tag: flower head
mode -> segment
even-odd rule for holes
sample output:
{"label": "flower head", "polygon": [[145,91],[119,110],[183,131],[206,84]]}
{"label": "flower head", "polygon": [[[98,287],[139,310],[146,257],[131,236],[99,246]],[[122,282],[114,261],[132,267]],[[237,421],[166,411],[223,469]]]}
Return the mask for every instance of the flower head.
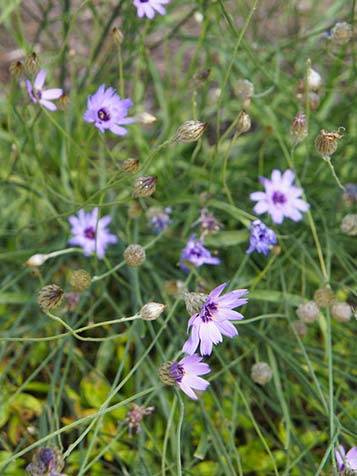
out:
{"label": "flower head", "polygon": [[63,90],[59,88],[44,90],[43,88],[47,72],[44,70],[40,70],[35,79],[33,86],[29,80],[26,80],[26,85],[28,93],[32,101],[35,103],[39,102],[42,106],[46,107],[49,111],[56,111],[57,107],[51,100],[57,99],[61,97],[63,93]]}
{"label": "flower head", "polygon": [[104,257],[106,248],[110,244],[114,244],[118,241],[117,237],[109,232],[106,227],[111,221],[111,216],[104,216],[98,220],[98,208],[94,208],[91,212],[87,213],[82,209],[78,211],[78,215],[69,217],[69,221],[71,225],[71,232],[73,237],[67,242],[72,245],[77,245],[83,248],[85,257],[95,252],[100,260]]}
{"label": "flower head", "polygon": [[172,210],[169,206],[164,209],[157,207],[151,207],[146,213],[148,220],[148,224],[154,233],[158,234],[162,232],[172,223],[172,219],[170,217]]}
{"label": "flower head", "polygon": [[342,474],[346,469],[356,471],[357,469],[357,447],[353,447],[346,453],[344,448],[341,444],[336,451],[335,449],[335,456],[339,472]]}
{"label": "flower head", "polygon": [[213,257],[208,249],[204,247],[201,239],[195,239],[196,234],[192,234],[188,241],[186,245],[183,249],[181,253],[180,264],[181,269],[185,271],[189,271],[186,265],[187,262],[192,264],[198,268],[204,264],[208,264],[217,265],[221,263],[220,259]]}
{"label": "flower head", "polygon": [[142,17],[146,16],[150,19],[153,19],[156,13],[157,12],[162,15],[166,14],[166,11],[163,5],[168,4],[171,0],[134,0],[134,5],[137,9],[137,13],[138,17],[142,18]]}
{"label": "flower head", "polygon": [[281,224],[286,216],[294,221],[299,221],[303,218],[301,212],[306,212],[309,208],[309,204],[300,198],[304,190],[292,185],[296,175],[289,169],[282,174],[279,170],[273,170],[271,179],[261,177],[260,180],[265,189],[265,192],[255,192],[250,194],[250,198],[257,202],[254,208],[255,213],[259,215],[267,212],[270,214],[274,223]]}
{"label": "flower head", "polygon": [[83,117],[86,122],[92,123],[103,133],[108,129],[115,134],[123,137],[128,132],[125,128],[120,126],[135,122],[135,119],[126,117],[129,109],[133,104],[130,98],[122,99],[111,86],[107,90],[104,84],[99,87],[99,88],[95,94],[88,96],[87,103],[87,110]]}
{"label": "flower head", "polygon": [[45,447],[43,448],[39,448],[34,455],[31,463],[26,468],[27,473],[31,476],[64,476],[61,472],[64,466],[64,461],[62,453],[58,449],[49,447]]}
{"label": "flower head", "polygon": [[263,223],[259,220],[254,220],[250,226],[250,246],[246,252],[246,253],[250,254],[255,250],[260,253],[267,255],[269,254],[270,248],[273,245],[277,243],[277,238],[274,231],[270,229]]}
{"label": "flower head", "polygon": [[191,335],[184,345],[183,352],[192,355],[195,351],[200,343],[200,353],[203,355],[211,355],[213,344],[217,344],[223,341],[222,335],[232,338],[239,333],[229,321],[234,320],[240,320],[245,317],[238,312],[232,309],[246,304],[248,300],[245,298],[240,298],[248,292],[246,289],[232,291],[220,297],[220,295],[228,283],[223,283],[211,292],[201,307],[200,311],[192,316],[188,323],[188,329],[192,327]]}

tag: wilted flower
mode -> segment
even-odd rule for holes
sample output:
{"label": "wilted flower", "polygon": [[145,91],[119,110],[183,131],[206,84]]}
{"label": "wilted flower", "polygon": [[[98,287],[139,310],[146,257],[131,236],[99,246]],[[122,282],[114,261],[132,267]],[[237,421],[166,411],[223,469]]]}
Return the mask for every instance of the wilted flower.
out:
{"label": "wilted flower", "polygon": [[[352,476],[353,472],[357,470],[357,447],[353,447],[346,453],[344,447],[341,445],[339,445],[338,449],[335,450],[335,456],[338,468],[339,474],[346,476]],[[352,473],[349,472],[351,469]]]}
{"label": "wilted flower", "polygon": [[64,293],[63,289],[59,286],[55,284],[50,284],[52,285],[47,285],[42,288],[39,293],[38,298],[38,302],[42,310],[46,312],[59,306],[62,302]]}
{"label": "wilted flower", "polygon": [[126,262],[129,266],[136,267],[141,265],[145,261],[146,255],[145,250],[141,245],[135,244],[130,244],[124,251],[124,258]]}
{"label": "wilted flower", "polygon": [[207,126],[207,123],[196,120],[190,120],[183,123],[177,130],[173,140],[177,142],[183,143],[187,143],[194,142],[199,140],[203,134]]}
{"label": "wilted flower", "polygon": [[84,251],[84,255],[88,256],[95,252],[100,260],[105,256],[105,251],[109,244],[114,244],[118,241],[117,237],[109,232],[106,227],[108,226],[111,221],[111,217],[107,215],[99,219],[98,218],[98,208],[96,207],[90,213],[85,213],[83,209],[79,210],[78,215],[69,217],[69,222],[71,225],[71,232],[73,236],[67,243],[80,246]]}
{"label": "wilted flower", "polygon": [[300,304],[297,309],[296,313],[299,318],[302,321],[306,323],[312,323],[318,320],[320,312],[319,307],[316,303],[315,301],[308,301],[308,302]]}
{"label": "wilted flower", "polygon": [[121,136],[127,135],[127,130],[121,126],[135,122],[135,118],[127,118],[128,110],[133,104],[130,98],[122,99],[111,86],[107,90],[104,84],[99,87],[99,88],[95,94],[88,96],[87,103],[87,110],[82,118],[87,122],[92,123],[103,133],[108,129],[115,134]]}
{"label": "wilted flower", "polygon": [[347,214],[343,219],[340,227],[342,232],[350,236],[356,236],[357,234],[357,214]]}
{"label": "wilted flower", "polygon": [[172,222],[170,215],[172,211],[171,207],[167,207],[163,209],[159,207],[152,207],[147,210],[146,215],[148,219],[148,224],[155,234],[158,234],[164,231]]}
{"label": "wilted flower", "polygon": [[164,304],[155,302],[150,302],[146,304],[140,309],[140,316],[143,320],[152,321],[150,320],[155,320],[162,314],[166,307]]}
{"label": "wilted flower", "polygon": [[137,9],[137,15],[141,18],[145,16],[149,18],[149,19],[153,19],[157,11],[161,15],[166,14],[166,10],[162,5],[168,4],[171,0],[134,0],[134,5]]}
{"label": "wilted flower", "polygon": [[333,291],[328,287],[323,287],[325,288],[320,288],[314,292],[314,300],[317,305],[321,307],[328,307],[332,305],[335,301],[335,295]]}
{"label": "wilted flower", "polygon": [[32,459],[32,463],[27,466],[26,470],[30,476],[66,476],[61,473],[64,466],[64,459],[61,451],[56,448],[46,447],[37,450]]}
{"label": "wilted flower", "polygon": [[263,386],[267,384],[271,379],[273,375],[272,369],[270,367],[266,362],[259,362],[255,364],[254,364],[251,369],[251,377],[254,382],[259,384]]}
{"label": "wilted flower", "polygon": [[332,307],[331,311],[332,317],[336,320],[340,322],[349,322],[352,316],[352,309],[350,305],[346,302],[335,302]]}
{"label": "wilted flower", "polygon": [[331,31],[331,39],[335,44],[340,45],[344,45],[348,43],[351,39],[353,35],[353,32],[352,27],[349,23],[345,22],[337,22]]}
{"label": "wilted flower", "polygon": [[192,326],[191,335],[183,347],[183,352],[192,355],[200,343],[200,351],[201,355],[211,355],[213,344],[217,344],[223,341],[222,334],[230,338],[238,334],[237,329],[229,322],[232,320],[240,320],[245,317],[238,312],[232,309],[242,306],[249,301],[245,298],[241,299],[248,291],[245,289],[231,291],[223,296],[219,296],[228,283],[224,283],[217,287],[210,293],[198,312],[191,317],[188,323],[188,331]]}
{"label": "wilted flower", "polygon": [[196,234],[192,234],[188,241],[186,245],[183,249],[181,253],[180,264],[181,269],[188,272],[187,264],[190,263],[196,267],[199,267],[205,264],[217,265],[221,263],[220,259],[213,257],[208,249],[204,247],[201,239],[195,239]]}
{"label": "wilted flower", "polygon": [[338,142],[343,136],[337,132],[329,132],[322,129],[319,134],[315,140],[315,146],[317,151],[321,154],[322,158],[326,160],[332,155],[333,155],[337,148]]}
{"label": "wilted flower", "polygon": [[294,221],[299,221],[303,218],[301,212],[306,212],[309,208],[309,204],[299,197],[303,194],[303,190],[293,185],[295,174],[289,169],[282,174],[279,170],[273,170],[271,180],[261,176],[260,180],[265,189],[265,192],[255,192],[249,195],[251,199],[258,202],[253,209],[259,215],[267,212],[271,216],[274,223],[281,224],[286,216]]}
{"label": "wilted flower", "polygon": [[291,126],[290,133],[293,142],[295,146],[296,145],[301,142],[307,137],[308,133],[308,129],[306,115],[302,113],[298,113],[294,118]]}
{"label": "wilted flower", "polygon": [[151,196],[155,191],[156,190],[157,178],[156,176],[141,176],[136,179],[133,186],[133,193],[134,197],[144,197]]}
{"label": "wilted flower", "polygon": [[128,411],[124,422],[128,424],[129,434],[130,438],[134,429],[139,434],[142,430],[141,423],[144,417],[151,414],[155,410],[155,406],[146,407],[140,406],[134,403],[130,403],[131,409]]}
{"label": "wilted flower", "polygon": [[267,255],[269,254],[272,245],[277,244],[277,238],[275,232],[271,229],[270,229],[263,223],[259,220],[254,220],[250,226],[250,246],[246,252],[246,253],[250,254],[255,250],[260,253]]}
{"label": "wilted flower", "polygon": [[78,269],[71,272],[70,278],[69,280],[70,284],[75,291],[78,292],[82,292],[90,287],[91,283],[91,276],[87,271],[82,269]]}
{"label": "wilted flower", "polygon": [[43,89],[44,84],[47,73],[45,70],[41,70],[37,75],[34,81],[33,87],[29,80],[26,80],[26,85],[28,93],[31,99],[34,103],[38,102],[46,108],[51,111],[56,111],[57,107],[51,100],[60,98],[63,93],[63,90],[59,88],[44,90]]}
{"label": "wilted flower", "polygon": [[213,214],[209,212],[206,208],[202,208],[201,211],[201,215],[197,222],[196,221],[193,225],[200,222],[202,236],[203,236],[215,233],[219,231],[222,225],[218,221]]}
{"label": "wilted flower", "polygon": [[192,399],[197,400],[198,398],[193,390],[203,391],[207,389],[210,383],[198,376],[204,375],[210,372],[210,367],[205,363],[201,363],[202,357],[196,354],[185,357],[178,362],[168,362],[160,367],[160,378],[165,384],[172,385],[176,385]]}

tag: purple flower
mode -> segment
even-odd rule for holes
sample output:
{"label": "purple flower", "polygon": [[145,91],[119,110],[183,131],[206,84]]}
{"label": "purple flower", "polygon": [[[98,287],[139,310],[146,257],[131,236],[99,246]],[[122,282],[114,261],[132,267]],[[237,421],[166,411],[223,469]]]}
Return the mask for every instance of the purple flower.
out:
{"label": "purple flower", "polygon": [[183,249],[181,253],[180,264],[181,269],[185,271],[189,270],[185,265],[186,262],[190,263],[197,267],[199,267],[205,264],[209,264],[216,265],[220,264],[221,260],[212,256],[209,250],[204,247],[201,239],[195,239],[196,234],[192,234],[188,241],[186,245]]}
{"label": "purple flower", "polygon": [[342,472],[346,469],[357,471],[357,447],[353,447],[346,453],[344,448],[341,444],[336,451],[335,449],[335,455],[339,472],[342,474]]}
{"label": "purple flower", "polygon": [[219,296],[228,283],[223,283],[211,292],[202,306],[200,312],[193,315],[188,322],[188,330],[192,327],[191,335],[184,345],[182,352],[192,355],[200,343],[200,351],[201,355],[211,355],[213,344],[217,344],[223,341],[222,335],[232,338],[239,333],[229,320],[240,320],[245,317],[232,309],[246,304],[248,300],[240,298],[248,292],[246,289],[231,291],[223,296]]}
{"label": "purple flower", "polygon": [[86,122],[93,123],[103,134],[107,128],[108,129],[115,134],[123,137],[128,131],[119,125],[129,124],[135,122],[135,119],[131,118],[126,118],[129,109],[133,104],[131,99],[121,99],[114,89],[111,87],[105,90],[105,86],[103,83],[99,88],[95,94],[88,96],[87,103],[87,110],[83,117]]}
{"label": "purple flower", "polygon": [[258,203],[254,207],[254,212],[259,215],[266,212],[270,214],[274,223],[280,224],[284,221],[284,216],[296,221],[300,221],[302,217],[301,211],[306,212],[309,208],[309,204],[299,197],[303,194],[303,190],[293,185],[292,184],[295,178],[295,174],[289,169],[282,174],[279,170],[273,170],[271,180],[261,176],[260,180],[265,189],[265,192],[255,192],[250,194],[250,198]]}
{"label": "purple flower", "polygon": [[65,476],[61,472],[64,466],[64,461],[62,453],[56,448],[45,447],[38,449],[34,455],[31,463],[27,465],[26,470],[30,476]]}
{"label": "purple flower", "polygon": [[172,219],[170,217],[172,210],[169,206],[164,209],[157,207],[153,207],[148,210],[147,215],[148,219],[148,224],[152,229],[155,234],[158,234],[162,232],[172,223]]}
{"label": "purple flower", "polygon": [[134,0],[134,5],[137,9],[137,13],[138,17],[142,18],[142,17],[146,16],[151,19],[155,18],[154,17],[156,12],[157,12],[163,16],[166,12],[165,8],[162,5],[168,4],[170,0]]}
{"label": "purple flower", "polygon": [[277,244],[277,238],[274,231],[270,229],[263,223],[259,220],[254,220],[250,226],[250,246],[246,252],[247,254],[251,253],[255,250],[268,256],[270,249],[271,245]]}
{"label": "purple flower", "polygon": [[26,80],[26,85],[28,93],[31,99],[34,103],[38,102],[49,110],[54,112],[57,108],[57,106],[49,100],[57,99],[61,97],[63,93],[63,90],[59,88],[44,90],[43,89],[44,84],[47,72],[44,70],[40,70],[35,79],[33,87],[29,80]]}
{"label": "purple flower", "polygon": [[204,375],[210,372],[210,367],[205,363],[201,363],[202,357],[196,354],[193,355],[187,356],[178,362],[173,362],[169,371],[170,376],[184,393],[186,393],[191,399],[197,400],[198,398],[193,389],[201,391],[205,391],[210,384],[198,375]]}
{"label": "purple flower", "polygon": [[91,212],[85,213],[83,209],[79,210],[78,215],[69,217],[69,221],[71,225],[71,232],[73,237],[67,242],[72,245],[77,245],[83,248],[85,257],[95,252],[100,260],[104,257],[106,248],[110,244],[114,244],[118,241],[117,237],[109,232],[106,228],[111,221],[111,216],[104,216],[98,220],[98,208],[94,208]]}

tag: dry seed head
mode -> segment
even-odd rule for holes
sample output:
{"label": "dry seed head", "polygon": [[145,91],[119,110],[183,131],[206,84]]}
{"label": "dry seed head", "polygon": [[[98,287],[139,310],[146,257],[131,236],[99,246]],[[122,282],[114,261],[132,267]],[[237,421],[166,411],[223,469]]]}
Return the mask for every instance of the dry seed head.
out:
{"label": "dry seed head", "polygon": [[157,118],[153,115],[145,111],[144,112],[138,113],[135,117],[137,122],[144,125],[148,125],[152,124],[157,121]]}
{"label": "dry seed head", "polygon": [[89,288],[91,284],[91,276],[86,270],[80,269],[79,270],[75,270],[71,272],[70,278],[69,281],[72,288],[77,292],[82,292]]}
{"label": "dry seed head", "polygon": [[247,114],[244,110],[240,112],[237,124],[237,130],[238,134],[242,134],[249,131],[251,127],[251,119],[248,113]]}
{"label": "dry seed head", "polygon": [[302,320],[298,319],[300,320],[295,320],[293,324],[295,328],[298,335],[302,338],[306,336],[307,334],[307,328],[305,324]]}
{"label": "dry seed head", "polygon": [[32,256],[25,262],[26,267],[27,266],[34,267],[38,267],[42,265],[48,258],[48,255],[44,254],[36,254]]}
{"label": "dry seed head", "polygon": [[344,45],[348,43],[351,39],[353,34],[352,26],[349,23],[345,22],[339,22],[332,28],[331,33],[331,41],[337,45]]}
{"label": "dry seed head", "polygon": [[307,76],[307,85],[309,90],[312,91],[317,91],[321,88],[322,82],[322,78],[320,74],[315,70],[313,68],[309,68],[309,70]]}
{"label": "dry seed head", "polygon": [[292,140],[293,144],[296,145],[303,141],[307,136],[308,134],[308,128],[306,116],[304,113],[298,113],[294,118],[291,126],[290,133]]}
{"label": "dry seed head", "polygon": [[33,53],[28,54],[25,59],[25,69],[28,74],[33,74],[37,73],[40,67],[40,62],[38,57],[36,53],[32,52]]}
{"label": "dry seed head", "polygon": [[145,261],[146,255],[145,251],[143,247],[137,244],[130,244],[124,251],[124,258],[126,262],[129,266],[136,267],[141,265]]}
{"label": "dry seed head", "polygon": [[255,364],[254,364],[251,369],[251,377],[254,382],[258,384],[263,386],[267,384],[271,379],[273,375],[272,369],[270,367],[266,362],[259,362]]}
{"label": "dry seed head", "polygon": [[137,172],[139,168],[139,160],[134,158],[129,158],[123,161],[120,161],[119,165],[121,170],[126,173],[129,174]]}
{"label": "dry seed head", "polygon": [[356,236],[357,234],[357,214],[347,214],[343,219],[340,227],[342,232],[350,236]]}
{"label": "dry seed head", "polygon": [[352,309],[350,305],[348,303],[344,302],[335,302],[332,307],[331,314],[332,312],[332,317],[336,320],[340,322],[349,322],[352,316]]}
{"label": "dry seed head", "polygon": [[12,76],[17,78],[23,76],[25,72],[25,68],[23,63],[21,61],[17,61],[12,63],[11,62],[9,69],[10,73]]}
{"label": "dry seed head", "polygon": [[111,32],[112,38],[113,43],[119,46],[122,44],[124,37],[124,36],[121,30],[117,27],[113,27]]}
{"label": "dry seed head", "polygon": [[328,307],[332,305],[334,303],[335,299],[335,295],[333,291],[329,288],[328,287],[324,288],[321,288],[315,291],[314,296],[314,300],[316,304],[320,307]]}
{"label": "dry seed head", "polygon": [[152,320],[156,320],[163,312],[166,307],[164,304],[155,302],[149,302],[142,307],[140,311],[140,317],[144,320],[150,321]]}
{"label": "dry seed head", "polygon": [[159,369],[159,373],[160,379],[164,384],[169,385],[175,385],[176,382],[174,378],[171,376],[170,371],[173,364],[173,362],[172,361],[168,361],[160,366]]}
{"label": "dry seed head", "polygon": [[319,316],[319,308],[315,301],[310,301],[299,305],[296,311],[296,313],[300,320],[304,322],[305,323],[312,323],[318,320]]}
{"label": "dry seed head", "polygon": [[184,291],[183,296],[188,314],[191,316],[199,312],[200,312],[202,306],[207,299],[208,295],[204,293],[190,292],[185,292]]}
{"label": "dry seed head", "polygon": [[183,123],[177,130],[173,140],[180,143],[187,143],[194,142],[199,140],[203,134],[207,126],[207,123],[195,120],[190,120]]}
{"label": "dry seed head", "polygon": [[319,135],[315,138],[315,146],[318,153],[321,154],[322,158],[326,160],[337,150],[338,140],[344,136],[336,132],[330,132],[323,130],[321,130]]}
{"label": "dry seed head", "polygon": [[38,297],[38,302],[42,310],[46,312],[59,306],[63,299],[64,292],[59,286],[55,284],[51,284],[43,287],[40,291]]}
{"label": "dry seed head", "polygon": [[144,197],[151,196],[155,191],[156,190],[157,178],[156,176],[141,176],[136,179],[134,183],[133,190],[134,197]]}

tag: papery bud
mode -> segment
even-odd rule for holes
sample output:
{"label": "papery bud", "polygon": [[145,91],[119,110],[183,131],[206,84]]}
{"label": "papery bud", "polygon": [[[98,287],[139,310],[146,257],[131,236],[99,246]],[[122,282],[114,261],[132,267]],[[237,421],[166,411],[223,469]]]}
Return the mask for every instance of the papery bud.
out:
{"label": "papery bud", "polygon": [[247,100],[250,100],[254,94],[254,86],[252,82],[246,79],[242,79],[244,80],[238,80],[234,87],[234,90],[236,94],[243,102]]}
{"label": "papery bud", "polygon": [[70,98],[67,94],[63,94],[58,100],[57,105],[58,105],[58,109],[62,111],[65,111],[68,107],[70,103]]}
{"label": "papery bud", "polygon": [[134,183],[133,190],[134,197],[144,197],[151,196],[155,191],[156,190],[157,178],[156,176],[141,176],[136,179]]}
{"label": "papery bud", "polygon": [[332,317],[336,320],[340,322],[349,322],[352,316],[352,309],[350,305],[348,303],[344,302],[335,302],[332,307],[331,311]]}
{"label": "papery bud", "polygon": [[345,22],[339,22],[332,28],[331,33],[331,41],[337,45],[344,45],[348,43],[351,39],[353,34],[352,26],[349,23]]}
{"label": "papery bud", "polygon": [[41,266],[48,258],[48,255],[44,254],[36,254],[32,256],[25,262],[25,264],[26,266],[37,267]]}
{"label": "papery bud", "polygon": [[150,321],[152,320],[156,320],[163,312],[166,307],[164,304],[160,303],[153,302],[149,302],[142,307],[140,311],[140,317],[144,320]]}
{"label": "papery bud", "polygon": [[136,267],[141,265],[145,260],[146,256],[145,249],[141,246],[137,244],[130,244],[124,251],[124,258],[126,262],[129,266]]}
{"label": "papery bud", "polygon": [[357,234],[357,214],[347,214],[343,219],[341,225],[341,231],[346,234],[350,236],[356,236]]}
{"label": "papery bud", "polygon": [[188,314],[191,316],[195,314],[200,312],[202,306],[205,302],[207,299],[208,295],[204,293],[190,292],[185,292],[184,291],[183,296]]}
{"label": "papery bud", "polygon": [[25,59],[25,69],[28,74],[33,74],[37,73],[40,67],[40,62],[38,57],[36,53],[32,51],[32,53],[27,55]]}
{"label": "papery bud", "polygon": [[302,338],[306,336],[307,334],[307,328],[305,324],[302,320],[298,319],[300,320],[295,320],[293,324],[295,328],[298,335]]}
{"label": "papery bud", "polygon": [[315,92],[319,90],[322,84],[322,78],[320,74],[315,70],[313,68],[309,68],[307,76],[307,85],[309,90],[311,91],[315,91]]}
{"label": "papery bud", "polygon": [[128,217],[131,219],[135,219],[139,218],[142,214],[143,210],[140,204],[137,200],[134,200],[130,202],[128,209]]}
{"label": "papery bud", "polygon": [[345,189],[343,195],[343,199],[346,205],[351,206],[356,205],[357,203],[357,184],[349,183],[350,184],[346,184]]}
{"label": "papery bud", "polygon": [[306,115],[302,113],[298,113],[294,118],[291,126],[290,133],[292,140],[293,144],[296,145],[303,141],[307,136],[308,134],[308,129]]}
{"label": "papery bud", "polygon": [[82,292],[89,288],[91,284],[91,276],[86,270],[80,269],[79,270],[75,270],[71,272],[70,278],[69,280],[70,284],[74,290],[78,292]]}
{"label": "papery bud", "polygon": [[12,63],[11,63],[9,68],[10,74],[14,77],[19,77],[23,76],[25,72],[25,68],[23,63],[21,61],[17,61]]}
{"label": "papery bud", "polygon": [[302,321],[306,323],[311,323],[317,321],[319,317],[320,312],[319,307],[316,303],[315,301],[310,301],[299,305],[296,311],[296,313],[299,318]]}
{"label": "papery bud", "polygon": [[119,162],[119,166],[122,171],[128,174],[134,173],[138,171],[139,167],[140,164],[138,159],[133,158],[129,158],[127,159]]}
{"label": "papery bud", "polygon": [[249,131],[251,127],[251,119],[248,113],[247,114],[244,110],[240,112],[237,124],[237,132],[238,134],[242,134]]}
{"label": "papery bud", "polygon": [[63,299],[64,292],[59,286],[55,284],[45,286],[40,290],[38,298],[38,302],[42,310],[46,312],[47,311],[57,307],[60,305]]}
{"label": "papery bud", "polygon": [[194,142],[199,140],[203,134],[207,126],[207,123],[195,120],[190,120],[183,123],[177,130],[173,140],[177,142],[184,143]]}
{"label": "papery bud", "polygon": [[333,291],[329,288],[328,287],[324,288],[321,288],[315,291],[314,296],[314,300],[316,304],[320,307],[328,307],[332,305],[334,303],[335,299],[335,295]]}
{"label": "papery bud", "polygon": [[152,124],[157,121],[157,118],[153,115],[149,113],[144,111],[145,112],[138,113],[135,117],[136,121],[144,125],[148,125]]}
{"label": "papery bud", "polygon": [[321,155],[323,159],[327,159],[337,150],[338,140],[344,136],[336,132],[330,132],[323,130],[321,130],[319,135],[315,138],[315,145],[316,149]]}
{"label": "papery bud", "polygon": [[160,366],[159,369],[159,373],[160,379],[164,384],[169,385],[175,385],[176,381],[172,376],[170,372],[171,369],[174,362],[172,361],[168,361]]}
{"label": "papery bud", "polygon": [[113,27],[111,33],[113,43],[119,46],[122,44],[124,37],[124,36],[121,30],[117,27]]}
{"label": "papery bud", "polygon": [[251,369],[251,377],[254,382],[258,384],[263,386],[267,384],[271,379],[273,375],[272,369],[270,367],[266,362],[259,362],[255,364],[254,364]]}

